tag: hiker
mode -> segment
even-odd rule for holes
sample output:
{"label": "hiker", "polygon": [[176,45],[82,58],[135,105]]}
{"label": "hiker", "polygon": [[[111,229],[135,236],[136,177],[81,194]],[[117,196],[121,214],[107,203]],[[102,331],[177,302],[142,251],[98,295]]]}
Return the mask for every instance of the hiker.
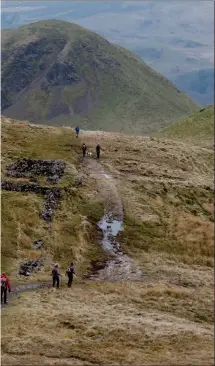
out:
{"label": "hiker", "polygon": [[85,157],[87,149],[85,142],[84,144],[83,142],[82,147],[83,157]]}
{"label": "hiker", "polygon": [[101,148],[99,144],[96,146],[96,153],[97,159],[100,159],[100,152]]}
{"label": "hiker", "polygon": [[73,280],[73,274],[77,275],[76,274],[74,269],[74,265],[75,264],[71,263],[68,268],[66,272],[66,274],[68,277],[68,287],[71,287]]}
{"label": "hiker", "polygon": [[53,284],[52,286],[54,289],[55,285],[56,283],[56,287],[59,288],[60,280],[59,281],[60,275],[60,273],[58,264],[55,264],[54,268],[52,270],[52,274]]}
{"label": "hiker", "polygon": [[10,282],[6,274],[7,273],[2,273],[1,278],[1,302],[2,304],[4,299],[4,304],[7,304],[7,290],[10,294],[11,290],[11,287]]}
{"label": "hiker", "polygon": [[76,133],[76,137],[77,139],[80,131],[80,130],[78,126],[75,128]]}

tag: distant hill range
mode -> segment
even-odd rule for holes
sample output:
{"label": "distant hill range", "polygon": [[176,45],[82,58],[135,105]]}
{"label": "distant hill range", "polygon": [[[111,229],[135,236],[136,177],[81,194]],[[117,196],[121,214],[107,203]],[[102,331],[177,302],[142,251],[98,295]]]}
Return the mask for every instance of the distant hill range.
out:
{"label": "distant hill range", "polygon": [[155,134],[156,136],[169,138],[170,139],[182,141],[196,145],[198,145],[210,148],[214,148],[214,105],[211,105],[205,108],[204,108],[185,119],[185,120],[177,122],[176,124],[169,126],[161,131]]}
{"label": "distant hill range", "polygon": [[141,59],[122,47],[110,43],[105,39],[95,33],[74,24],[62,21],[50,20],[26,25],[17,29],[2,30],[2,113],[6,116],[18,119],[26,119],[34,123],[56,125],[70,125],[74,126],[78,123],[83,128],[94,130],[102,129],[107,131],[146,134],[167,126],[201,108],[192,99],[175,87],[172,83],[145,64]]}
{"label": "distant hill range", "polygon": [[180,89],[184,91],[196,101],[201,105],[206,106],[214,103],[214,68],[210,68],[208,69],[204,69],[185,73],[180,75],[175,79],[175,83]]}

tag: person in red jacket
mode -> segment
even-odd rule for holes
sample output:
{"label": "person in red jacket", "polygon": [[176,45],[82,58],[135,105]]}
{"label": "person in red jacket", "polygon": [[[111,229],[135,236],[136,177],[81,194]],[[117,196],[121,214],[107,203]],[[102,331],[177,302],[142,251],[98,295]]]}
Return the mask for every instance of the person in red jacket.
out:
{"label": "person in red jacket", "polygon": [[10,282],[6,274],[7,273],[2,273],[1,276],[1,303],[3,303],[3,298],[4,300],[4,304],[8,303],[7,302],[7,291],[11,292],[11,287]]}

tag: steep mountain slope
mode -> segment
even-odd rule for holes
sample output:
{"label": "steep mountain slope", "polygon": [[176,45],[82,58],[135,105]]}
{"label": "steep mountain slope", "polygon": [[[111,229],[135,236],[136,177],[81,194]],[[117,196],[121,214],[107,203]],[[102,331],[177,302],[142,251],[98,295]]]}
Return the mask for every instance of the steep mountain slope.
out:
{"label": "steep mountain slope", "polygon": [[94,33],[76,25],[66,22],[50,20],[35,23],[21,27],[17,30],[3,30],[2,35],[2,107],[4,115],[15,118],[26,119],[39,123],[46,123],[54,125],[69,125],[79,123],[81,127],[89,129],[101,129],[109,131],[121,131],[135,133],[147,133],[163,127],[196,110],[198,106],[186,95],[177,89],[166,79],[146,65],[140,58],[119,46],[113,45],[103,38]]}
{"label": "steep mountain slope", "polygon": [[211,105],[193,114],[189,117],[182,121],[180,121],[173,125],[169,126],[161,131],[155,134],[156,136],[169,138],[170,139],[179,140],[197,145],[200,145],[206,147],[212,148],[214,145],[214,105]]}

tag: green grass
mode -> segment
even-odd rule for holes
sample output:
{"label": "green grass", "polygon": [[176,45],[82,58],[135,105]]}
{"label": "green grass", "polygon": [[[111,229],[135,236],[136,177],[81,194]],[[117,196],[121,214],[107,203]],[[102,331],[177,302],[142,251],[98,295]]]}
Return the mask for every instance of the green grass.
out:
{"label": "green grass", "polygon": [[186,142],[207,147],[213,147],[214,141],[214,104],[205,108],[201,111],[199,111],[182,121],[177,122],[176,124],[172,125],[157,133],[155,135],[159,137],[163,137],[176,140],[180,140]]}
{"label": "green grass", "polygon": [[[4,178],[5,169],[8,164],[19,158],[48,159],[62,159],[70,165],[57,186],[62,189],[62,199],[59,207],[55,212],[51,233],[49,225],[39,217],[44,204],[44,197],[32,193],[2,192],[2,269],[6,271],[13,276],[17,272],[18,264],[25,259],[39,258],[44,255],[43,251],[34,250],[33,241],[40,239],[44,241],[45,257],[47,253],[51,261],[59,261],[61,268],[65,268],[72,261],[77,262],[76,267],[81,276],[86,276],[95,265],[102,265],[106,258],[101,247],[98,243],[98,230],[96,224],[103,215],[103,205],[98,201],[92,200],[87,197],[87,193],[91,191],[91,186],[87,182],[80,189],[74,188],[78,173],[80,146],[72,130],[67,128],[58,129],[47,127],[38,127],[23,123],[15,122],[2,118],[2,153],[3,157],[2,170],[2,178]],[[38,184],[52,187],[44,177],[39,177]]]}
{"label": "green grass", "polygon": [[[11,31],[3,30],[2,39],[2,49],[8,53],[20,46],[24,46],[24,52],[21,57],[15,56],[2,60],[2,81],[4,93],[3,102],[3,112],[10,117],[20,119],[27,119],[34,123],[58,125],[74,125],[79,122],[81,128],[94,130],[99,129],[116,132],[123,132],[136,134],[149,133],[166,126],[195,111],[199,107],[188,96],[181,92],[169,81],[154,71],[141,60],[129,51],[119,46],[111,44],[98,35],[74,24],[58,21],[41,21]],[[40,52],[33,57],[28,47],[29,42],[37,42],[33,47]],[[28,89],[19,97],[18,103],[14,104],[18,94],[24,87]],[[11,104],[7,110],[5,100],[9,100]],[[49,81],[51,85],[47,84],[48,75],[50,75]],[[28,67],[22,68],[24,62]],[[44,90],[44,82],[48,88]]]}

